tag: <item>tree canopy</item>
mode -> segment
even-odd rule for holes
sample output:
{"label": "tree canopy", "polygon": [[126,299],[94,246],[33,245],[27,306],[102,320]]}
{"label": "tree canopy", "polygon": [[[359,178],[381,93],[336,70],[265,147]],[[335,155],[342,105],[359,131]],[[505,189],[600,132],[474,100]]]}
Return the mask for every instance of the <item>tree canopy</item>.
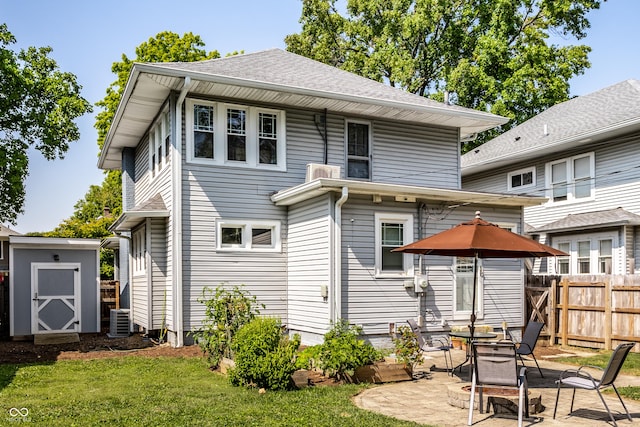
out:
{"label": "tree canopy", "polygon": [[10,33],[6,24],[0,24],[0,195],[0,222],[9,222],[15,224],[18,215],[23,212],[25,197],[24,182],[28,174],[29,164],[28,153],[29,147],[34,147],[48,160],[63,158],[69,147],[70,142],[77,141],[80,136],[79,130],[74,120],[92,110],[91,104],[80,95],[81,88],[74,74],[60,70],[55,60],[50,57],[52,51],[50,47],[31,47],[15,52],[11,45],[16,43],[15,37]]}
{"label": "tree canopy", "polygon": [[423,96],[508,117],[513,119],[501,129],[483,134],[475,143],[466,145],[462,150],[468,150],[500,132],[516,125],[569,97],[569,80],[589,67],[588,55],[590,48],[584,45],[562,46],[550,43],[551,34],[582,39],[590,25],[586,17],[589,11],[599,8],[601,0],[346,0],[302,0],[302,32],[286,36],[288,50],[402,89]]}

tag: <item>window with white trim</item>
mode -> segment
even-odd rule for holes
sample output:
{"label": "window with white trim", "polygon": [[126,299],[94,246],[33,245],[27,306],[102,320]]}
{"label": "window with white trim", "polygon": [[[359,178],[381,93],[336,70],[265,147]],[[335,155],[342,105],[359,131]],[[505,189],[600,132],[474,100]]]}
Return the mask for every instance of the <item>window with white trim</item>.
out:
{"label": "window with white trim", "polygon": [[169,163],[170,145],[170,122],[168,109],[166,109],[153,124],[150,129],[148,138],[149,146],[149,168],[153,178]]}
{"label": "window with white trim", "polygon": [[522,169],[512,172],[508,174],[508,191],[518,190],[517,191],[535,187],[536,183],[536,178],[535,167],[529,167],[531,168]]}
{"label": "window with white trim", "polygon": [[0,241],[0,260],[4,260],[4,245],[5,245],[4,241]]}
{"label": "window with white trim", "polygon": [[141,227],[132,233],[132,249],[131,253],[132,257],[132,269],[134,275],[140,275],[145,274],[146,270],[146,236],[145,227]]}
{"label": "window with white trim", "polygon": [[553,246],[560,250],[570,255],[556,258],[557,268],[556,267],[557,274],[566,275],[591,274],[621,274],[624,272],[615,272],[615,258],[616,254],[615,249],[617,245],[617,237],[616,233],[600,233],[586,234],[571,236],[564,236],[557,238],[552,238]]}
{"label": "window with white trim", "polygon": [[186,112],[187,144],[187,158],[189,162],[207,164],[280,170],[286,170],[285,111],[202,100],[188,99]]}
{"label": "window with white trim", "polygon": [[281,251],[280,225],[280,221],[258,221],[236,220],[217,220],[216,225],[217,237],[216,242],[216,247],[218,251],[254,251],[277,252]]}
{"label": "window with white trim", "polygon": [[367,180],[371,180],[371,128],[370,123],[366,122],[348,120],[346,123],[346,133],[345,137],[346,143],[346,177]]}
{"label": "window with white trim", "polygon": [[547,195],[551,202],[575,201],[592,197],[595,186],[595,166],[593,153],[587,153],[589,154],[576,156],[548,163],[546,166],[546,185],[549,190]]}
{"label": "window with white trim", "polygon": [[[454,319],[468,319],[472,312],[474,276],[476,272],[474,269],[474,257],[454,257],[454,288],[453,313]],[[481,275],[478,275],[476,282],[476,308],[475,313],[478,318],[483,318],[483,283]],[[478,270],[481,270],[482,259],[478,259]]]}
{"label": "window with white trim", "polygon": [[376,277],[412,277],[414,273],[413,254],[407,254],[399,252],[392,252],[393,249],[403,246],[412,242],[413,232],[413,214],[383,213],[375,213],[375,273]]}

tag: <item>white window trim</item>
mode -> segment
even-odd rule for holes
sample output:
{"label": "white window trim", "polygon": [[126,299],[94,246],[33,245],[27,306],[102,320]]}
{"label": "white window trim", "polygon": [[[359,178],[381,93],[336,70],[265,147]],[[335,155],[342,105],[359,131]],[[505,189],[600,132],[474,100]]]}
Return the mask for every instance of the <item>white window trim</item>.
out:
{"label": "white window trim", "polygon": [[4,249],[5,241],[0,240],[0,260],[4,260]]}
{"label": "white window trim", "polygon": [[403,230],[403,245],[407,245],[413,241],[413,224],[414,218],[412,214],[390,213],[386,213],[376,212],[374,216],[375,218],[375,229],[374,233],[375,245],[375,278],[389,278],[410,277],[414,277],[414,255],[409,253],[403,253],[403,272],[382,272],[382,247],[381,224],[384,222],[390,222],[401,223],[404,225]]}
{"label": "white window trim", "polygon": [[[372,181],[373,179],[372,175],[373,171],[373,157],[372,153],[373,147],[373,141],[372,124],[370,121],[351,119],[345,119],[344,132],[344,150],[345,178],[348,179],[366,181]],[[348,153],[348,129],[350,123],[368,125],[368,156],[367,158],[369,171],[368,172],[369,177],[365,178],[349,177],[349,158],[360,159],[365,159],[361,156],[350,156]]]}
{"label": "white window trim", "polygon": [[[226,220],[218,219],[216,222],[216,251],[223,252],[281,252],[282,245],[281,236],[281,225],[280,221],[266,221],[244,220]],[[235,227],[242,228],[243,234],[242,245],[223,246],[221,236],[223,227]],[[272,230],[272,243],[271,247],[261,246],[252,247],[252,229],[255,228],[268,228]]]}
{"label": "white window trim", "polygon": [[[476,277],[477,275],[476,292],[477,309],[475,314],[477,319],[484,319],[484,279],[483,260],[478,258]],[[457,302],[457,294],[456,290],[457,282],[457,257],[452,257],[453,263],[452,267],[453,275],[453,304],[452,308],[454,320],[468,320],[472,312],[469,310],[456,310]]]}
{"label": "white window trim", "polygon": [[146,274],[146,227],[143,226],[134,231],[131,238],[132,242],[132,249],[131,253],[132,259],[132,276],[142,276]]}
{"label": "white window trim", "polygon": [[[521,169],[508,173],[507,182],[508,191],[516,191],[533,188],[536,186],[536,168],[534,166],[530,167]],[[532,183],[530,184],[523,185],[516,187],[512,187],[512,177],[516,175],[520,175],[525,174],[531,172],[532,174]]]}
{"label": "white window trim", "polygon": [[[168,114],[168,107],[165,107],[161,112],[150,128],[147,136],[149,153],[148,166],[151,173],[151,177],[154,178],[168,165],[168,161],[165,142],[167,128],[165,126],[167,120],[171,121]],[[160,150],[160,155],[158,159],[158,147]],[[171,132],[170,125],[168,131]],[[156,160],[154,161],[154,154]]]}
{"label": "white window trim", "polygon": [[[284,110],[280,110],[204,100],[190,98],[186,100],[186,132],[187,163],[213,165],[282,171],[286,171],[286,114]],[[198,158],[194,156],[193,137],[193,129],[194,119],[193,111],[194,105],[212,106],[214,110],[214,159]],[[247,116],[246,131],[246,161],[227,160],[227,109],[237,109],[246,111]],[[258,122],[259,112],[277,115],[277,164],[264,164],[259,162],[259,153]]]}
{"label": "white window trim", "polygon": [[[602,233],[583,234],[558,237],[552,237],[553,247],[557,247],[562,243],[568,243],[570,247],[569,256],[569,275],[588,275],[603,274],[598,272],[599,268],[599,242],[603,240],[612,240],[612,245],[611,264],[612,274],[622,274],[616,268],[620,250],[619,246],[617,233],[613,232],[600,232]],[[590,241],[590,255],[589,259],[591,272],[587,273],[578,273],[578,248],[577,243],[580,241]],[[553,271],[554,274],[559,271],[557,262],[554,262]]]}
{"label": "white window trim", "polygon": [[[592,201],[595,197],[595,157],[593,152],[590,152],[546,163],[545,168],[545,185],[547,189],[547,193],[546,195],[548,199],[547,205],[557,205],[577,203],[587,201]],[[590,181],[590,196],[588,197],[575,198],[575,183],[573,166],[574,160],[584,157],[589,157],[591,178]],[[552,168],[553,165],[566,162],[567,184],[567,200],[557,201],[553,201]]]}

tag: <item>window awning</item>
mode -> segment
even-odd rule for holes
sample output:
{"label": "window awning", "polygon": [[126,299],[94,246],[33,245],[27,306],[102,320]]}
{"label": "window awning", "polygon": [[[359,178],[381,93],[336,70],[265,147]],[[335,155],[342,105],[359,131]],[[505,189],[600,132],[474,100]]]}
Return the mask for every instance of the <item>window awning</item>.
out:
{"label": "window awning", "polygon": [[128,211],[123,212],[109,228],[110,231],[117,232],[127,231],[131,230],[148,218],[165,218],[169,217],[169,212],[160,194],[156,194],[155,196]]}

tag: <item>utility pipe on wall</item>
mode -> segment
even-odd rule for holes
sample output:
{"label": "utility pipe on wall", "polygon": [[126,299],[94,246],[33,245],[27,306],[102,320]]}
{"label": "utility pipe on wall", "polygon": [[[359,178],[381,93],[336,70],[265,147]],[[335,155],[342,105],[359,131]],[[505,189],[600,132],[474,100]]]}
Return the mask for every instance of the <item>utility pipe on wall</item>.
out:
{"label": "utility pipe on wall", "polygon": [[341,248],[341,237],[342,229],[341,225],[342,217],[342,213],[341,209],[348,198],[348,187],[343,187],[341,197],[335,202],[335,212],[333,254],[334,258],[333,267],[333,316],[331,316],[333,322],[335,323],[342,317],[341,308],[341,293],[342,289],[341,282],[341,257],[342,253]]}

